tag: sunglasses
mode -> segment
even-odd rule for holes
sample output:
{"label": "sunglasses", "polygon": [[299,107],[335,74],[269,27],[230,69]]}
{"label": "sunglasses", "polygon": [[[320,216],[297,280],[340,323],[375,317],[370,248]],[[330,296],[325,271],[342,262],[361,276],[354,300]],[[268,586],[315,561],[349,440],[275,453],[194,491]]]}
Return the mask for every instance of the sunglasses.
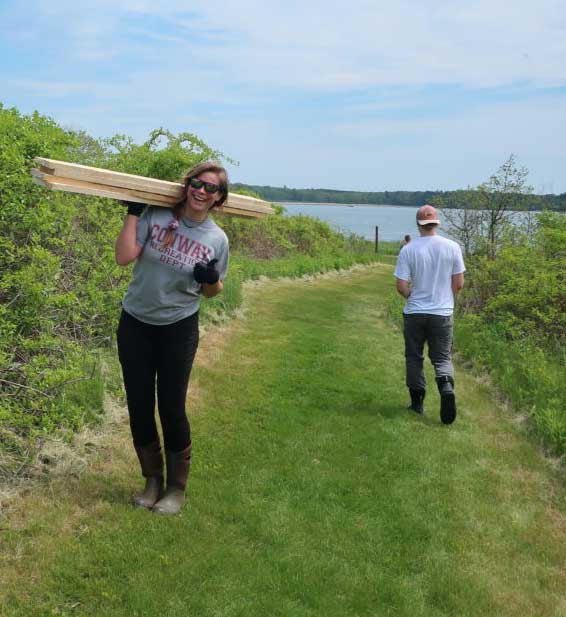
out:
{"label": "sunglasses", "polygon": [[197,190],[201,189],[203,186],[206,194],[213,194],[220,190],[220,186],[214,183],[206,182],[196,178],[191,178],[189,181],[189,185],[193,188]]}

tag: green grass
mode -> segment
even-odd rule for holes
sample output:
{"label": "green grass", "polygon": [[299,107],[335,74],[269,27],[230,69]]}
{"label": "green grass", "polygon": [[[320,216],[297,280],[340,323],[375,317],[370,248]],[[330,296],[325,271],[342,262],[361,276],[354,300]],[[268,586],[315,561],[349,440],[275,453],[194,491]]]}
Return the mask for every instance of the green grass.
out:
{"label": "green grass", "polygon": [[243,299],[242,284],[246,281],[262,278],[296,278],[311,275],[313,276],[332,271],[337,271],[350,268],[355,265],[365,265],[378,262],[390,263],[393,256],[394,243],[383,244],[379,254],[374,254],[372,243],[364,242],[358,251],[346,251],[333,254],[321,254],[314,256],[298,253],[294,253],[287,256],[267,259],[261,259],[249,257],[236,253],[231,259],[229,274],[225,282],[223,293],[208,302],[201,304],[201,318],[205,320],[217,320],[231,314],[241,306]]}
{"label": "green grass", "polygon": [[566,396],[564,388],[564,378],[566,363],[566,351],[557,344],[555,349],[551,350],[533,336],[527,336],[519,340],[510,339],[493,324],[486,324],[483,320],[472,315],[461,318],[455,333],[457,342],[463,351],[463,356],[472,363],[476,371],[489,371],[490,377],[516,410],[523,414],[527,412],[532,429],[554,455],[562,456],[566,451],[566,418],[564,412],[566,405]]}
{"label": "green grass", "polygon": [[376,262],[391,264],[395,263],[399,250],[398,242],[381,242],[379,246],[379,253],[375,254],[373,244],[368,241],[361,241],[352,246],[352,250],[335,253],[321,254],[313,256],[296,252],[287,256],[267,259],[261,259],[249,257],[236,252],[231,259],[229,274],[226,280],[223,293],[211,300],[201,305],[201,315],[205,320],[210,319],[214,320],[232,313],[241,306],[243,299],[242,285],[245,281],[258,279],[263,277],[275,279],[287,277],[294,278],[347,269],[355,265],[368,265]]}
{"label": "green grass", "polygon": [[495,407],[487,389],[460,370],[457,374],[459,417],[452,427],[443,427],[438,420],[438,395],[430,388],[424,419],[407,412],[401,334],[384,315],[393,289],[392,268],[379,264],[369,269],[308,281],[268,282],[248,290],[245,317],[234,322],[221,337],[213,332],[204,337],[189,396],[195,448],[188,506],[179,517],[164,518],[131,508],[126,501],[140,481],[126,430],[113,438],[84,478],[53,487],[49,495],[28,498],[6,523],[0,575],[5,582],[0,614],[9,616],[86,615],[162,617],[193,616],[389,616],[432,617],[515,616],[557,617],[566,614],[566,559],[563,548],[565,493],[555,471],[505,413]]}

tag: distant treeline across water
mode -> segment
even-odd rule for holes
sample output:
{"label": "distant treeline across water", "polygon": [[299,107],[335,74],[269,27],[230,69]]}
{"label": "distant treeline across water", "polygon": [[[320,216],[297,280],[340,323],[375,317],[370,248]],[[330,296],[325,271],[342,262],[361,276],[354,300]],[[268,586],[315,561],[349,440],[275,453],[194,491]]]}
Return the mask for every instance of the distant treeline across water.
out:
{"label": "distant treeline across water", "polygon": [[[320,203],[393,205],[402,206],[419,207],[437,197],[442,197],[447,206],[452,203],[456,209],[462,202],[463,195],[470,191],[389,191],[373,192],[345,191],[326,189],[293,189],[295,188],[253,185],[234,183],[233,186],[251,190],[258,194],[265,200],[273,202],[297,202]],[[527,196],[524,201],[526,209],[535,210],[549,209],[559,211],[566,212],[566,192],[558,195],[552,194]]]}

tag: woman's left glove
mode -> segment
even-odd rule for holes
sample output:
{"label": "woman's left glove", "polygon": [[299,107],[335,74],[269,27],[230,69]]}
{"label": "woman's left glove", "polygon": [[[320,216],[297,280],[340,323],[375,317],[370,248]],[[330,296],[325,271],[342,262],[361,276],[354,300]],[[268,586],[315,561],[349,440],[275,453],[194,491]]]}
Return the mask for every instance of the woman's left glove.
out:
{"label": "woman's left glove", "polygon": [[213,259],[209,262],[197,262],[194,267],[194,277],[196,282],[200,284],[206,283],[212,285],[217,283],[219,279],[219,272],[216,270],[215,265],[218,261],[218,259]]}

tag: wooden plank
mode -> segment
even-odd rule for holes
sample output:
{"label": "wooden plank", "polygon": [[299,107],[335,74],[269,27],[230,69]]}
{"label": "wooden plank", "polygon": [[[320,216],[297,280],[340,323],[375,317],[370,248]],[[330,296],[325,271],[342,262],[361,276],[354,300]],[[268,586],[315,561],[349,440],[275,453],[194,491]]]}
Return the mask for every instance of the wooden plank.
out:
{"label": "wooden plank", "polygon": [[[113,187],[59,177],[44,173],[38,170],[32,170],[32,179],[34,183],[55,190],[101,197],[172,208],[178,199],[123,188]],[[230,194],[228,200],[224,206],[216,210],[221,213],[244,217],[261,218],[273,212],[271,208],[258,209],[244,200],[239,199],[244,196]]]}
{"label": "wooden plank", "polygon": [[127,188],[178,198],[181,196],[183,188],[181,183],[166,181],[87,166],[50,159],[36,157],[34,160],[43,172],[54,175],[59,177],[85,181],[114,187]]}
{"label": "wooden plank", "polygon": [[37,170],[32,170],[32,178],[35,183],[54,190],[59,190],[68,192],[135,202],[166,207],[173,207],[177,201],[175,198],[121,188],[108,186],[65,178],[61,178],[44,173]]}
{"label": "wooden plank", "polygon": [[244,210],[222,206],[224,207],[213,209],[210,214],[215,215],[216,213],[247,218],[264,218],[267,214],[259,213],[254,211],[248,210]]}
{"label": "wooden plank", "polygon": [[[52,189],[149,204],[170,207],[179,199],[183,191],[183,184],[171,182],[108,170],[39,157],[35,157],[35,161],[39,167],[32,171],[34,182]],[[255,216],[259,217],[273,214],[274,210],[266,201],[247,196],[230,193],[226,205],[219,210],[232,214],[247,213],[241,216]]]}
{"label": "wooden plank", "polygon": [[268,202],[251,197],[233,193],[229,193],[227,201],[227,205],[234,208],[259,212],[267,214],[273,214],[274,211]]}

